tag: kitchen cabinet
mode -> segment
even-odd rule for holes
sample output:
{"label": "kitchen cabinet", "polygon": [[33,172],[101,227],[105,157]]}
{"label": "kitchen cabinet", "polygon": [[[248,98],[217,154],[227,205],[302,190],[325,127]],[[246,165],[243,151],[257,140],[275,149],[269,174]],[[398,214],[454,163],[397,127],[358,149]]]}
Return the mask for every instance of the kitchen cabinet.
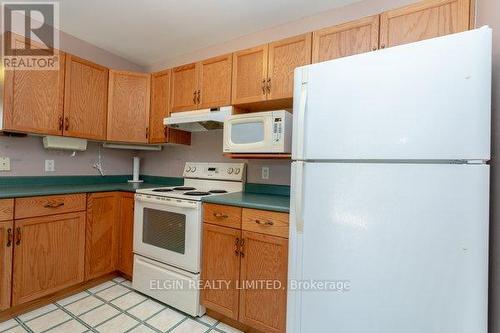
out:
{"label": "kitchen cabinet", "polygon": [[13,242],[13,220],[9,221],[0,221],[0,311],[4,310],[10,307],[11,303],[11,290],[12,268]]}
{"label": "kitchen cabinet", "polygon": [[186,111],[231,105],[231,77],[232,55],[228,54],[204,60],[199,62],[177,67],[172,70],[172,112]]}
{"label": "kitchen cabinet", "polygon": [[225,281],[229,282],[219,287],[211,284],[212,288],[208,287],[203,288],[201,292],[201,301],[206,307],[216,311],[225,316],[236,320],[238,319],[239,297],[239,291],[236,286],[239,282],[240,266],[239,245],[241,234],[239,229],[230,228],[204,223],[203,228],[203,260],[201,274],[202,283],[214,284],[218,281]]}
{"label": "kitchen cabinet", "polygon": [[293,72],[295,68],[311,63],[311,33],[285,39],[268,44],[233,53],[233,67],[232,104],[242,104],[287,98],[290,99],[293,95]]}
{"label": "kitchen cabinet", "polygon": [[151,99],[150,122],[149,129],[150,127],[149,143],[170,143],[185,144],[189,145],[191,141],[191,133],[166,127],[163,123],[164,118],[169,116],[171,105],[170,106],[171,78],[172,74],[170,69],[151,74]]}
{"label": "kitchen cabinet", "polygon": [[64,120],[63,135],[67,136],[98,140],[106,140],[107,101],[108,87],[108,69],[104,67],[80,58],[73,55],[67,54],[66,59],[64,106]]}
{"label": "kitchen cabinet", "polygon": [[120,216],[118,225],[119,236],[117,269],[129,277],[131,277],[133,273],[133,239],[134,217],[134,193],[121,193],[119,212]]}
{"label": "kitchen cabinet", "polygon": [[[288,214],[252,209],[210,204],[204,204],[203,244],[201,277],[204,284],[201,295],[202,304],[208,308],[224,316],[264,332],[273,332],[278,333],[285,332],[288,252]],[[231,282],[218,289],[213,288],[212,283],[223,280]],[[259,283],[266,280],[273,281],[274,285],[270,289],[268,285]]]}
{"label": "kitchen cabinet", "polygon": [[382,48],[395,46],[468,30],[470,25],[470,13],[471,5],[470,0],[428,0],[404,7],[382,13],[380,23],[380,47]]}
{"label": "kitchen cabinet", "polygon": [[318,30],[313,32],[313,41],[312,62],[316,63],[371,51],[379,49],[379,24],[380,16],[376,15],[339,25]]}
{"label": "kitchen cabinet", "polygon": [[246,280],[250,283],[260,281],[273,281],[274,285],[257,285],[247,288],[242,288],[240,292],[239,321],[244,324],[255,328],[263,332],[285,332],[286,322],[286,297],[288,258],[288,240],[284,238],[266,235],[254,232],[243,231],[242,236],[243,242],[241,248],[241,286]]}
{"label": "kitchen cabinet", "polygon": [[119,193],[115,192],[104,192],[100,193],[94,193],[88,194],[87,203],[86,237],[85,258],[85,279],[87,280],[113,272],[115,270],[117,258],[117,248],[119,227],[118,222],[120,214],[120,202]]}
{"label": "kitchen cabinet", "polygon": [[46,196],[42,196],[19,198],[15,199],[15,219],[19,219],[31,217],[51,215],[79,211],[84,211],[86,208],[86,195],[81,193],[79,194],[56,195]]}
{"label": "kitchen cabinet", "polygon": [[85,221],[85,211],[15,220],[13,272],[12,297],[12,304],[16,305],[36,299],[81,282],[84,281]]}
{"label": "kitchen cabinet", "polygon": [[150,86],[151,82],[149,74],[124,71],[109,70],[108,106],[107,131],[107,140],[115,142],[140,143],[148,143],[149,139],[149,121],[150,99]]}
{"label": "kitchen cabinet", "polygon": [[[4,85],[3,124],[2,129],[6,131],[17,132],[26,132],[39,134],[58,135],[62,135],[63,127],[64,81],[65,75],[65,52],[57,51],[56,62],[60,69],[56,70],[5,70]],[[16,47],[21,48],[24,43],[24,37],[12,34]],[[32,44],[36,46],[36,42]]]}

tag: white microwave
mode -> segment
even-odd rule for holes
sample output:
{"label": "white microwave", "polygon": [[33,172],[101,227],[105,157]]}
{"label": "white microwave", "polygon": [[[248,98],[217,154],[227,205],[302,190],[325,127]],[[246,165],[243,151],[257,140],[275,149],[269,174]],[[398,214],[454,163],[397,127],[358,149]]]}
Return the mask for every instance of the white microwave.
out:
{"label": "white microwave", "polygon": [[289,111],[283,110],[262,112],[233,115],[227,118],[224,123],[224,140],[223,149],[224,153],[291,153],[292,127],[292,115]]}

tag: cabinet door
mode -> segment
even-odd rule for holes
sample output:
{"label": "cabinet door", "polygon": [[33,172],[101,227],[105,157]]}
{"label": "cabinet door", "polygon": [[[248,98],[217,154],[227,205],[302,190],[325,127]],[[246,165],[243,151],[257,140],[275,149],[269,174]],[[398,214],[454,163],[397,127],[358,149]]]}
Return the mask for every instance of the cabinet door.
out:
{"label": "cabinet door", "polygon": [[85,212],[79,212],[15,220],[15,236],[13,286],[12,301],[13,305],[24,303],[52,293],[83,281],[84,277],[85,231]]}
{"label": "cabinet door", "polygon": [[119,232],[118,261],[117,268],[123,273],[131,277],[133,273],[133,237],[134,215],[134,197],[133,193],[123,193],[121,195],[120,202]]}
{"label": "cabinet door", "polygon": [[233,55],[232,82],[232,104],[237,104],[248,103],[266,100],[267,96],[266,86],[267,74],[268,52],[268,44],[261,46],[236,52]]}
{"label": "cabinet door", "polygon": [[416,4],[385,12],[381,14],[380,43],[382,48],[404,44],[468,30],[470,21],[470,0],[432,0],[430,1],[423,1]]}
{"label": "cabinet door", "polygon": [[150,96],[150,75],[141,73],[109,70],[109,77],[108,106],[107,133],[107,140],[119,142],[144,143],[148,143]]}
{"label": "cabinet door", "polygon": [[379,45],[379,15],[376,15],[351,22],[323,29],[313,32],[313,63],[321,62],[371,51],[372,50],[377,50]]}
{"label": "cabinet door", "polygon": [[119,213],[119,197],[117,192],[105,192],[101,193],[93,193],[88,195],[87,206],[86,240],[85,257],[85,279],[87,280],[107,274],[114,271],[116,266],[117,256],[118,225]]}
{"label": "cabinet door", "polygon": [[172,92],[171,94],[172,112],[184,111],[188,111],[196,109],[198,104],[198,65],[194,63],[172,69]]}
{"label": "cabinet door", "polygon": [[213,107],[226,106],[231,104],[231,98],[232,54],[229,54],[205,60],[200,63],[200,77],[199,81],[200,97],[200,101],[199,108],[203,109]]}
{"label": "cabinet door", "polygon": [[4,221],[0,223],[0,311],[4,310],[10,307],[11,303],[11,290],[12,268],[13,230],[13,221]]}
{"label": "cabinet door", "polygon": [[294,68],[306,65],[311,63],[311,33],[306,34],[286,39],[269,44],[268,78],[266,83],[266,87],[268,92],[268,100],[286,98],[293,98],[293,88]]}
{"label": "cabinet door", "polygon": [[[243,231],[242,238],[243,238],[241,268],[241,287],[248,284],[249,288],[241,288],[240,295],[239,322],[248,325],[264,332],[285,332],[286,312],[287,262],[288,264],[288,243],[287,239],[257,233],[253,232]],[[272,281],[276,283],[274,286],[258,285],[259,281]]]}
{"label": "cabinet door", "polygon": [[163,123],[164,118],[169,116],[170,112],[170,97],[171,75],[171,69],[152,74],[151,95],[150,130],[149,143],[167,143],[190,144],[191,137],[190,132],[182,131],[166,127]]}
{"label": "cabinet door", "polygon": [[[241,230],[217,226],[204,223],[203,228],[203,249],[201,277],[203,281],[204,287],[201,292],[201,301],[204,306],[228,317],[237,320],[238,318],[238,307],[239,291],[236,286],[239,280],[240,264],[239,250],[238,245],[240,240]],[[219,289],[218,281],[227,281],[229,284],[222,284]]]}
{"label": "cabinet door", "polygon": [[[3,128],[8,131],[55,135],[62,135],[65,60],[65,55],[62,51],[57,51],[57,59],[59,66],[59,70],[5,70],[4,97],[4,121]],[[24,37],[20,38],[16,35],[12,35],[17,48],[24,43]]]}
{"label": "cabinet door", "polygon": [[66,63],[64,105],[64,128],[63,135],[68,136],[99,140],[106,140],[107,101],[108,87],[108,69],[104,67],[90,62],[72,55],[67,54],[66,59]]}

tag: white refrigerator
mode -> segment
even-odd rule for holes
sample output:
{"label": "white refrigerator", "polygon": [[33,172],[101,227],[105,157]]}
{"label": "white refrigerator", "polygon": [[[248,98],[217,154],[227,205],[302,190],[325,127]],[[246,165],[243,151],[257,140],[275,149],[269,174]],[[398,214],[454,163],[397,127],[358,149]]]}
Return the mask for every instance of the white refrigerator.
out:
{"label": "white refrigerator", "polygon": [[291,216],[289,251],[289,283],[287,317],[287,333],[487,333],[489,194],[490,125],[491,109],[492,30],[485,27],[476,30],[298,68],[295,73]]}

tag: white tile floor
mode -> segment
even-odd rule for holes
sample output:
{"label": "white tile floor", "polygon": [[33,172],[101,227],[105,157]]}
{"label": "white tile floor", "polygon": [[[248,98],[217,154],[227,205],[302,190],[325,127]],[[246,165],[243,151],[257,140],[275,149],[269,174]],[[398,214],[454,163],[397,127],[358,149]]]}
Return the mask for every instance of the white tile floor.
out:
{"label": "white tile floor", "polygon": [[194,318],[158,302],[132,290],[130,282],[122,278],[116,278],[102,284],[17,317],[8,321],[0,323],[0,333],[24,333],[28,332],[37,333],[45,332],[50,333],[76,333],[87,332],[118,333],[122,332],[139,333],[222,333],[235,333],[242,332],[209,317]]}

